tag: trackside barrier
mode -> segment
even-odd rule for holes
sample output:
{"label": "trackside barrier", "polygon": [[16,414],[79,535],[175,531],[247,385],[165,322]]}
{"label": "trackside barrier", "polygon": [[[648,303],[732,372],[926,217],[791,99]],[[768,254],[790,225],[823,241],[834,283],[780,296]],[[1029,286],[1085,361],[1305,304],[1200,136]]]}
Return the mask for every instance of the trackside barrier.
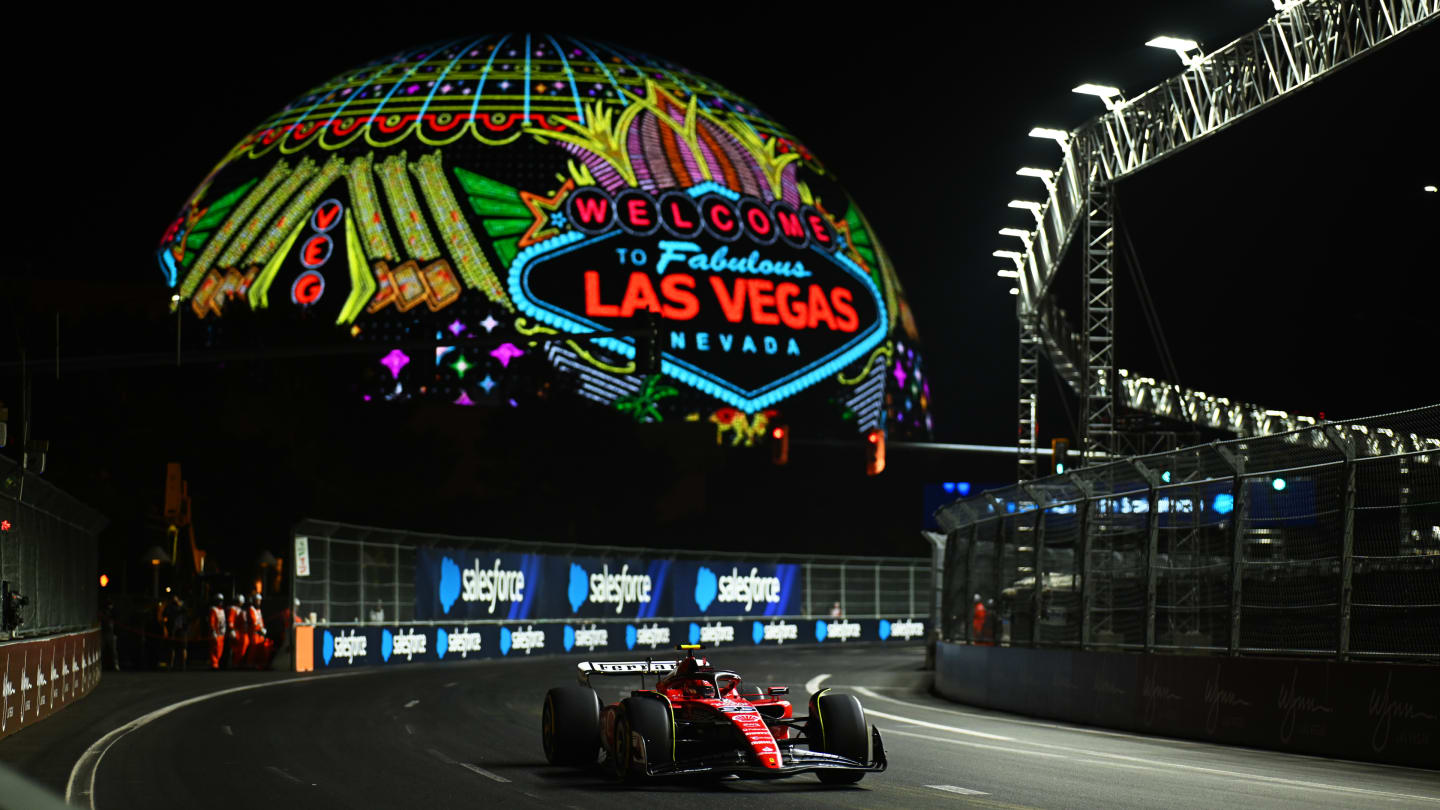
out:
{"label": "trackside barrier", "polygon": [[807,620],[796,616],[736,621],[694,621],[663,619],[653,621],[588,623],[530,622],[507,624],[480,624],[365,626],[318,626],[301,628],[313,637],[311,659],[303,663],[297,653],[297,671],[398,664],[529,657],[539,655],[587,652],[664,656],[677,643],[702,643],[708,648],[829,644],[866,641],[892,644],[919,643],[924,639],[926,620],[828,619]]}
{"label": "trackside barrier", "polygon": [[99,683],[101,675],[100,633],[98,629],[49,637],[0,643],[0,740],[30,726],[85,696]]}
{"label": "trackside barrier", "polygon": [[512,657],[573,652],[637,653],[664,650],[679,642],[711,646],[771,644],[922,641],[931,624],[932,580],[928,561],[922,558],[805,557],[550,544],[426,534],[307,520],[295,527],[295,614],[314,625],[297,632],[297,651],[309,643],[310,655],[296,654],[296,669]]}
{"label": "trackside barrier", "polygon": [[1026,648],[1001,648],[939,642],[934,690],[948,699],[981,707],[1082,724],[1288,752],[1432,768],[1440,764],[1440,700],[1435,667],[1403,663],[1267,657],[1229,657]]}

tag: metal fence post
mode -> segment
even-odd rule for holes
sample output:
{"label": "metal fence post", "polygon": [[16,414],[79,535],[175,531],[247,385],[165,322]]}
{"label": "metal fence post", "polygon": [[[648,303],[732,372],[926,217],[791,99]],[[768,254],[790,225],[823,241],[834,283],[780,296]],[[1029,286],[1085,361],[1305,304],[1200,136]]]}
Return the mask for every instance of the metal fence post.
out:
{"label": "metal fence post", "polygon": [[333,612],[331,606],[331,590],[332,568],[331,564],[332,552],[332,548],[331,537],[325,536],[325,577],[324,600],[324,617],[326,622],[330,623],[333,618]]}
{"label": "metal fence post", "polygon": [[1091,540],[1091,522],[1089,510],[1093,495],[1093,486],[1084,479],[1071,475],[1069,480],[1082,492],[1082,498],[1078,505],[1077,516],[1080,534],[1077,540],[1078,559],[1076,560],[1075,577],[1080,581],[1080,600],[1081,622],[1079,643],[1082,650],[1089,647],[1091,619],[1090,600],[1093,591],[1089,579],[1089,563]]}
{"label": "metal fence post", "polygon": [[839,589],[840,593],[841,612],[842,616],[848,615],[846,573],[845,562],[840,563],[840,585]]}
{"label": "metal fence post", "polygon": [[366,611],[365,582],[365,554],[366,542],[362,540],[357,542],[358,550],[357,554],[358,606],[358,614],[356,618],[357,622],[368,622],[370,616]]}
{"label": "metal fence post", "polygon": [[908,569],[908,591],[909,593],[907,603],[907,619],[913,619],[915,612],[915,573],[916,567],[912,564]]}
{"label": "metal fence post", "polygon": [[[1045,512],[1044,499],[1022,482],[1018,485],[1034,503],[1036,511],[1032,542],[1033,563],[1032,570],[1035,580],[1031,600],[1031,633],[1030,642],[1031,646],[1040,646],[1040,620],[1043,608],[1044,568],[1043,562],[1044,544],[1044,518]],[[1017,558],[1020,551],[1017,545]]]}
{"label": "metal fence post", "polygon": [[1158,551],[1158,486],[1160,482],[1160,476],[1136,459],[1132,464],[1149,485],[1147,493],[1148,504],[1147,515],[1146,576],[1145,630],[1144,645],[1145,652],[1152,652],[1155,644],[1155,630],[1157,591],[1157,577],[1155,561]]}
{"label": "metal fence post", "polygon": [[1217,453],[1235,471],[1232,483],[1231,540],[1232,546],[1230,608],[1230,628],[1228,646],[1228,654],[1232,656],[1239,654],[1241,628],[1243,584],[1244,540],[1244,526],[1248,500],[1244,476],[1244,458],[1229,451],[1224,447],[1216,446]]}
{"label": "metal fence post", "polygon": [[805,614],[807,618],[813,618],[812,591],[812,581],[811,577],[812,571],[812,563],[804,563],[805,579]]}
{"label": "metal fence post", "polygon": [[872,564],[872,568],[874,576],[874,600],[872,604],[872,610],[878,619],[880,612],[880,600],[881,596],[880,579],[880,566],[877,564]]}
{"label": "metal fence post", "polygon": [[1356,490],[1356,475],[1355,450],[1353,442],[1340,435],[1332,425],[1326,425],[1324,431],[1327,438],[1345,457],[1343,469],[1345,482],[1342,497],[1342,517],[1343,525],[1340,554],[1341,558],[1338,607],[1337,660],[1344,661],[1348,659],[1350,650],[1351,611],[1353,567],[1353,536]]}
{"label": "metal fence post", "polygon": [[963,621],[966,643],[974,644],[973,621],[972,613],[974,606],[970,603],[971,598],[970,594],[974,593],[974,565],[976,557],[979,537],[979,522],[971,523],[971,530],[969,542],[967,546],[967,555],[965,579],[965,587],[962,593],[966,606]]}
{"label": "metal fence post", "polygon": [[399,545],[392,542],[393,560],[392,576],[393,588],[393,608],[396,621],[400,619],[399,599],[400,587],[399,564]]}

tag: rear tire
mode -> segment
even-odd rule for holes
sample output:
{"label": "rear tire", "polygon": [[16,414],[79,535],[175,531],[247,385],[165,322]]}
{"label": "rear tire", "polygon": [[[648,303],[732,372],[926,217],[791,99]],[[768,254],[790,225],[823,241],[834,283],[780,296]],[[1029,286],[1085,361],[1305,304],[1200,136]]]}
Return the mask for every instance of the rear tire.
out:
{"label": "rear tire", "polygon": [[566,686],[549,689],[542,710],[542,743],[547,760],[554,765],[590,766],[595,763],[599,749],[599,724],[600,700],[594,690],[579,686]]}
{"label": "rear tire", "polygon": [[[861,762],[868,762],[870,754],[870,736],[863,709],[858,699],[854,695],[822,693],[811,698],[805,732],[811,749],[839,755]],[[824,784],[852,784],[861,780],[866,772],[861,770],[826,769],[817,771],[818,778]]]}
{"label": "rear tire", "polygon": [[[674,723],[670,706],[662,697],[631,697],[622,701],[616,727],[616,750],[614,754],[614,765],[616,777],[625,780],[635,780],[643,778],[645,765],[653,766],[671,764],[674,760]],[[641,763],[635,760],[630,738],[632,732],[637,732],[644,739],[647,763]]]}

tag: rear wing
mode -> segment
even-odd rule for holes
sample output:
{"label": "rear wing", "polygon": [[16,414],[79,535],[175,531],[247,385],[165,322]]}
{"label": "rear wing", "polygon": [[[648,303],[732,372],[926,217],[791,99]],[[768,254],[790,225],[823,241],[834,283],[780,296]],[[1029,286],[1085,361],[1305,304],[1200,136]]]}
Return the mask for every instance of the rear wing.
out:
{"label": "rear wing", "polygon": [[607,676],[638,676],[643,677],[649,675],[661,676],[674,674],[681,661],[648,661],[616,662],[582,662],[577,665],[577,676],[580,684],[588,687],[591,675],[596,674]]}

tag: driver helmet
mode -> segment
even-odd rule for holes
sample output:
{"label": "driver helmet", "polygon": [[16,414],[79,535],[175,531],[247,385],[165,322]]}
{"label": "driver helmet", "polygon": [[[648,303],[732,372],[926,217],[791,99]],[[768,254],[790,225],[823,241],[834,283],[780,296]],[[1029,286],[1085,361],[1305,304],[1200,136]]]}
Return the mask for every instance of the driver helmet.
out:
{"label": "driver helmet", "polygon": [[704,679],[698,678],[692,678],[686,680],[682,687],[683,694],[687,697],[696,698],[711,698],[716,697],[714,684]]}
{"label": "driver helmet", "polygon": [[237,593],[235,596],[235,605],[240,606],[244,606],[245,602],[244,595]]}

